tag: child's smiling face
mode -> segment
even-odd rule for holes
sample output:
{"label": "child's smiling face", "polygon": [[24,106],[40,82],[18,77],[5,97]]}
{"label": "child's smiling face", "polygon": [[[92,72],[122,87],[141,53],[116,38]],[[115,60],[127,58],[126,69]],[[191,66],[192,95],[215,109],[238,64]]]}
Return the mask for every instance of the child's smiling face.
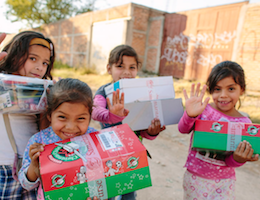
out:
{"label": "child's smiling face", "polygon": [[119,65],[115,63],[111,65],[113,66],[107,65],[107,72],[112,76],[113,82],[115,82],[121,79],[130,78],[135,78],[137,74],[138,71],[137,62],[135,58],[136,57],[130,56],[123,56],[122,59],[122,63],[123,64]]}
{"label": "child's smiling face", "polygon": [[48,117],[51,123],[52,128],[55,133],[63,140],[71,138],[82,135],[86,133],[89,125],[91,115],[90,117],[89,109],[82,103],[75,103],[63,102],[57,109],[52,112],[51,116]]}
{"label": "child's smiling face", "polygon": [[240,95],[242,95],[244,91],[241,89],[240,85],[236,83],[232,77],[227,77],[225,78],[224,78],[217,83],[213,91],[212,96],[214,103],[214,107],[218,110],[227,115],[232,116],[236,115],[237,112],[236,111],[235,106],[237,102],[239,99]]}
{"label": "child's smiling face", "polygon": [[43,78],[45,74],[50,63],[50,55],[51,53],[49,49],[45,47],[38,45],[33,45],[29,47],[29,55],[23,67],[19,69],[17,73],[22,76],[30,77],[35,78]]}

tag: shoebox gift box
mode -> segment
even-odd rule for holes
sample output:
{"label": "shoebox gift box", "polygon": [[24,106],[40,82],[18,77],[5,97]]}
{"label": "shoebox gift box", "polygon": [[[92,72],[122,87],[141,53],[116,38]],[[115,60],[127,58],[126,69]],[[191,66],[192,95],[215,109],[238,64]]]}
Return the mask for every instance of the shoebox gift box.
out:
{"label": "shoebox gift box", "polygon": [[159,118],[162,125],[166,125],[177,124],[182,116],[184,111],[183,110],[182,99],[178,98],[178,99],[171,98],[169,99],[163,99],[137,102],[125,104],[125,108],[129,110],[130,111],[129,113],[123,121],[123,123],[127,123],[131,128],[134,131],[147,129],[151,123],[151,121],[155,118]]}
{"label": "shoebox gift box", "polygon": [[101,200],[128,193],[147,187],[151,186],[151,181],[147,157],[147,153],[145,148],[127,124],[111,127],[100,131],[69,139],[56,143],[44,146],[44,152],[42,152],[39,159],[40,165],[40,173],[44,191],[45,199],[59,199],[84,200],[88,197],[98,196]]}
{"label": "shoebox gift box", "polygon": [[113,91],[120,90],[120,95],[123,91],[124,93],[124,102],[125,104],[130,103],[137,101],[143,101],[161,99],[174,98],[175,94],[173,84],[173,78],[170,76],[165,76],[161,77],[151,77],[147,78],[127,79],[122,79],[105,87],[105,91],[107,98],[108,96],[112,104],[112,101]]}
{"label": "shoebox gift box", "polygon": [[207,120],[196,120],[195,127],[192,144],[192,148],[200,150],[207,150],[214,151],[218,152],[219,151],[227,153],[235,151],[239,143],[244,140],[248,141],[251,144],[255,155],[260,153],[260,124],[255,124],[236,122],[209,121]]}
{"label": "shoebox gift box", "polygon": [[156,118],[160,119],[161,125],[169,125],[178,123],[183,113],[183,107],[181,99],[175,99],[175,93],[173,83],[173,78],[170,76],[165,76],[161,77],[153,77],[133,79],[122,79],[110,85],[105,88],[105,92],[107,96],[110,100],[112,105],[112,100],[113,92],[119,89],[120,93],[124,92],[124,98],[125,108],[130,111],[127,117],[123,121],[123,123],[127,123],[131,128],[134,131],[147,129],[151,123],[152,119]]}
{"label": "shoebox gift box", "polygon": [[0,73],[0,112],[3,113],[39,113],[45,110],[47,100],[46,97],[46,89],[51,85],[53,85],[53,82],[49,80],[19,76],[15,75],[5,74]]}

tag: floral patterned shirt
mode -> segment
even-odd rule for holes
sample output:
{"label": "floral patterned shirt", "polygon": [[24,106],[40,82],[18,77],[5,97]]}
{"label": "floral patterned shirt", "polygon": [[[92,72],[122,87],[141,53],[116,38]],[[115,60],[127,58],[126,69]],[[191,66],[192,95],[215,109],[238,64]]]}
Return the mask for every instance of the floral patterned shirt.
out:
{"label": "floral patterned shirt", "polygon": [[[29,181],[26,176],[28,168],[31,162],[31,160],[29,156],[29,151],[30,145],[34,144],[32,143],[50,144],[56,142],[62,141],[62,140],[59,136],[55,134],[51,126],[37,133],[31,137],[26,147],[24,154],[22,165],[21,169],[20,169],[18,177],[19,181],[23,187],[24,188],[28,190],[32,190],[34,188],[38,187],[40,183],[40,179],[39,178],[34,182]],[[93,128],[92,127],[88,127],[86,134],[97,131]]]}

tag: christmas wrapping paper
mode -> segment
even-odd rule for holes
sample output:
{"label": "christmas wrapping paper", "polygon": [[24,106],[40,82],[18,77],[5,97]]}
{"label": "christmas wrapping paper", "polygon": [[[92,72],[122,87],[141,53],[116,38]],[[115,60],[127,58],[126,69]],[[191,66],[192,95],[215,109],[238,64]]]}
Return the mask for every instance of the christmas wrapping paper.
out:
{"label": "christmas wrapping paper", "polygon": [[210,120],[196,120],[195,127],[192,144],[192,148],[197,149],[204,149],[216,151],[229,152],[235,151],[239,143],[244,140],[248,141],[251,144],[255,155],[260,153],[260,124],[255,124],[236,122],[208,121]]}
{"label": "christmas wrapping paper", "polygon": [[151,186],[151,181],[148,163],[146,150],[134,133],[127,124],[121,125],[88,134],[45,146],[45,149],[40,156],[40,170],[45,199],[67,199],[84,200],[88,197],[98,196],[101,200],[127,193]]}

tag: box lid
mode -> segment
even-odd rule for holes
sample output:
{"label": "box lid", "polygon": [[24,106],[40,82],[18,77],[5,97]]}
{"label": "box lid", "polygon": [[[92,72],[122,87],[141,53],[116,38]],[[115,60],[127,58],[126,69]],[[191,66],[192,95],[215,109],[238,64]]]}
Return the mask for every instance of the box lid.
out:
{"label": "box lid", "polygon": [[[44,79],[34,78],[21,76],[17,75],[13,75],[0,73],[0,87],[1,85],[4,89],[8,89],[14,87],[14,85],[24,86],[31,87],[35,88],[36,91],[37,89],[37,88],[46,86],[51,85],[53,85],[53,81]],[[30,88],[31,91],[32,88]]]}
{"label": "box lid", "polygon": [[256,137],[260,137],[260,124],[256,124],[239,122],[231,122],[221,121],[201,120],[196,120],[195,125],[195,131],[202,132],[209,132],[213,133],[230,134],[247,136]]}
{"label": "box lid", "polygon": [[255,153],[260,153],[259,141],[260,143],[260,125],[258,124],[247,123],[239,122],[214,121],[206,120],[196,120],[194,134],[192,143],[192,147],[200,149],[204,148],[204,149],[228,151],[235,151],[239,143],[244,140],[248,141],[251,145]]}
{"label": "box lid", "polygon": [[129,88],[140,87],[144,87],[153,88],[154,86],[167,85],[172,85],[173,87],[173,78],[170,76],[165,76],[161,77],[151,77],[145,78],[127,79],[122,79],[106,87],[105,90],[106,95],[110,94],[118,89]]}

